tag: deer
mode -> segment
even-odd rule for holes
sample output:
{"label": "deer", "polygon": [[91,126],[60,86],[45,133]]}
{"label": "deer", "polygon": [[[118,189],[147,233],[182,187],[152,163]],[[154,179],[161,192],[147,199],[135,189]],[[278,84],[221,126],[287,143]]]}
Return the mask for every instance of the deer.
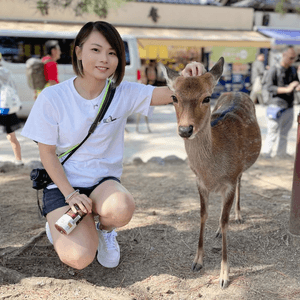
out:
{"label": "deer", "polygon": [[213,192],[221,194],[222,202],[222,208],[216,237],[222,237],[222,257],[219,284],[222,289],[229,285],[229,265],[227,249],[227,235],[230,212],[235,198],[235,221],[242,224],[240,204],[240,190],[242,173],[252,166],[258,158],[261,148],[261,133],[256,117],[255,107],[249,96],[245,93],[239,92],[227,92],[220,95],[212,111],[210,101],[214,88],[222,75],[225,58],[221,57],[211,70],[199,76],[184,77],[172,69],[165,68],[164,73],[169,88],[173,93],[172,98],[176,113],[179,136],[183,138],[190,168],[196,176],[197,186],[200,198],[200,233],[197,251],[192,266],[192,271],[196,272],[201,270],[203,266],[204,246],[204,234],[205,226],[208,216],[208,207],[209,195]]}

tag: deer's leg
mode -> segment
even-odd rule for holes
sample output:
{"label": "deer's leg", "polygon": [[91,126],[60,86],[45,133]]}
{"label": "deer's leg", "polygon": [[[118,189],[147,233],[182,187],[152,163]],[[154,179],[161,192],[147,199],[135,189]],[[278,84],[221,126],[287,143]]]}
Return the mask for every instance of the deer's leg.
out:
{"label": "deer's leg", "polygon": [[145,120],[147,127],[149,133],[151,133],[151,130],[149,124],[149,120],[147,116],[145,116]]}
{"label": "deer's leg", "polygon": [[229,218],[231,208],[234,200],[236,185],[235,186],[227,190],[228,191],[224,194],[225,198],[223,200],[223,206],[220,223],[221,230],[222,236],[222,258],[220,276],[219,283],[220,281],[220,287],[225,289],[228,285],[229,281],[229,264],[227,254],[227,234]]}
{"label": "deer's leg", "polygon": [[[238,177],[237,181],[235,197],[236,198],[235,207],[235,221],[240,224],[241,224],[243,220],[241,215],[240,204],[240,194],[241,180],[242,174]],[[216,232],[216,237],[220,238],[222,237],[221,226],[221,220],[222,216],[221,214],[220,221],[220,226],[219,226],[217,231]],[[223,200],[226,197],[224,191],[222,194]],[[224,204],[225,203],[221,204],[224,205]]]}
{"label": "deer's leg", "polygon": [[208,199],[209,195],[207,191],[202,189],[201,188],[199,184],[198,185],[198,189],[200,197],[200,206],[201,204],[200,211],[201,218],[200,227],[200,233],[197,251],[192,266],[192,271],[196,272],[200,270],[203,266],[203,261],[204,251],[203,247],[204,241],[204,235],[205,225],[208,215],[207,208],[208,210]]}
{"label": "deer's leg", "polygon": [[136,121],[136,132],[139,132],[139,126],[141,115],[139,112],[136,117],[137,118]]}
{"label": "deer's leg", "polygon": [[235,198],[236,198],[235,207],[235,219],[236,223],[237,223],[241,224],[243,221],[241,214],[240,205],[240,194],[241,180],[242,174],[238,177],[236,189],[236,193]]}

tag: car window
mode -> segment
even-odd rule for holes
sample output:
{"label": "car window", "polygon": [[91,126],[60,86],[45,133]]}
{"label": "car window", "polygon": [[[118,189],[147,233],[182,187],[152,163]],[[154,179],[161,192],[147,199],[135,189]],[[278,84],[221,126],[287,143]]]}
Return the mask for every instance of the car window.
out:
{"label": "car window", "polygon": [[[13,63],[24,63],[31,57],[35,57],[40,58],[45,55],[45,42],[50,38],[42,38],[20,37],[0,36],[0,51],[5,61]],[[73,39],[61,39],[53,38],[59,41],[59,43],[61,50],[61,57],[58,61],[58,64],[71,64],[71,56],[73,48]]]}
{"label": "car window", "polygon": [[126,65],[130,65],[130,57],[128,43],[126,41],[122,41],[124,42],[125,53]]}

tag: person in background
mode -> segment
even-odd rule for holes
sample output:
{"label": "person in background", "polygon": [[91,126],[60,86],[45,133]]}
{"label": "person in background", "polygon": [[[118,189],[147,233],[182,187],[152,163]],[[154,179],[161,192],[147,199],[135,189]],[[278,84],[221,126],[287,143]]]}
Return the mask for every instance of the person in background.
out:
{"label": "person in background", "polygon": [[[294,96],[295,100],[294,98],[294,105],[299,105],[300,103],[300,91],[295,91]],[[299,80],[300,78],[300,65],[298,65],[297,69],[297,73]]]}
{"label": "person in background", "polygon": [[262,88],[262,80],[265,70],[264,61],[265,57],[264,54],[260,53],[252,64],[251,75],[251,79],[252,89],[250,95],[251,100],[255,103],[262,103],[262,98],[261,94]]}
{"label": "person in background", "polygon": [[[21,128],[21,123],[16,114],[17,113],[13,113],[13,114],[4,115],[0,115],[0,123],[1,127],[4,127],[4,131],[6,132],[6,136],[11,145],[15,157],[15,161],[14,163],[19,166],[23,166],[24,165],[22,161],[20,144],[16,137],[15,130]],[[0,86],[5,85],[3,84],[8,85],[15,89],[16,91],[16,87],[15,83],[12,78],[10,71],[2,66],[1,62],[2,60],[2,55],[0,52]]]}
{"label": "person in background", "polygon": [[[261,156],[265,158],[270,158],[272,150],[277,139],[279,139],[276,154],[276,156],[284,158],[289,156],[287,153],[287,139],[288,133],[292,127],[294,111],[293,107],[294,97],[294,91],[300,91],[300,86],[296,68],[291,67],[297,56],[293,46],[287,46],[283,51],[279,67],[275,65],[268,70],[266,81],[266,88],[272,95],[269,101],[267,109],[267,134]],[[275,117],[268,113],[268,109],[280,111]]]}
{"label": "person in background", "polygon": [[157,80],[157,65],[156,60],[152,59],[151,59],[148,65],[145,69],[145,73],[147,78],[147,84],[151,85],[156,86]]}
{"label": "person in background", "polygon": [[[52,86],[59,83],[58,75],[57,60],[59,60],[61,55],[61,52],[59,44],[57,40],[50,40],[45,43],[45,48],[47,55],[42,58],[42,62],[44,63],[44,75],[47,82],[44,88],[50,86]],[[42,90],[36,90],[35,93],[35,99],[40,94]]]}
{"label": "person in background", "polygon": [[147,84],[148,78],[147,80],[146,71],[147,66],[146,61],[146,59],[141,59],[141,78],[139,82],[145,84]]}
{"label": "person in background", "polygon": [[[132,218],[135,208],[133,196],[120,182],[123,164],[124,132],[127,118],[134,113],[148,114],[150,105],[165,105],[171,102],[173,93],[166,87],[155,87],[138,83],[123,81],[126,62],[124,44],[120,35],[114,26],[106,22],[87,22],[81,29],[75,39],[72,60],[73,68],[76,76],[59,84],[44,89],[35,102],[21,134],[38,142],[41,162],[54,183],[43,190],[43,213],[47,219],[46,232],[62,262],[76,269],[86,268],[96,258],[101,265],[108,268],[117,267],[120,259],[120,249],[116,239],[117,234],[114,228],[126,226]],[[116,87],[113,99],[103,119],[98,125],[95,131],[64,165],[60,165],[64,157],[59,159],[56,154],[64,152],[83,140],[97,114],[98,109],[110,84]],[[76,206],[87,214],[74,231],[67,235],[62,235],[55,227],[55,222],[70,208],[76,213]],[[202,74],[203,66],[199,63],[188,64],[181,75],[185,76]],[[94,216],[99,217],[99,222],[95,225]]]}

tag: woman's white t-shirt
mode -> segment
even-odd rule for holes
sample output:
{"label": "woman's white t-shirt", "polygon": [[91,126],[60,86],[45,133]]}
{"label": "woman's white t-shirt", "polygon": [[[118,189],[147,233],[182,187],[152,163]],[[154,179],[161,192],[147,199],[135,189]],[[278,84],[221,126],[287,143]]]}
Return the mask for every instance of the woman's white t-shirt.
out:
{"label": "woman's white t-shirt", "polygon": [[[154,87],[152,86],[129,82],[124,81],[117,87],[112,101],[104,117],[93,133],[85,142],[70,158],[63,166],[67,177],[71,185],[75,187],[89,187],[98,183],[103,177],[112,176],[119,178],[121,177],[123,166],[122,167],[124,144],[124,132],[127,119],[132,113],[140,113],[144,115],[148,115],[151,100]],[[57,154],[61,154],[83,141],[98,112],[99,107],[105,92],[106,86],[98,97],[92,100],[88,100],[82,97],[76,90],[74,86],[74,77],[61,83],[44,89],[35,102],[21,134],[26,137],[38,142],[49,145],[55,145]],[[63,156],[60,161],[64,160]]]}

